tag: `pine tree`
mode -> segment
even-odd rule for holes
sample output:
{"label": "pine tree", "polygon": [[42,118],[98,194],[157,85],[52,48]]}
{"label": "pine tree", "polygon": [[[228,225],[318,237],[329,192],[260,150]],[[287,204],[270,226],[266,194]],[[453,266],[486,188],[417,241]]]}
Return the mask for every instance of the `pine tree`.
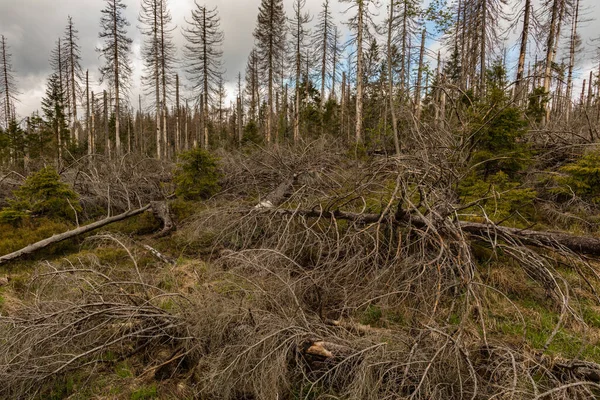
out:
{"label": "pine tree", "polygon": [[103,40],[103,46],[96,50],[104,57],[104,65],[100,67],[101,83],[107,82],[114,91],[115,109],[114,115],[115,121],[115,150],[117,155],[121,155],[121,140],[120,127],[121,109],[123,98],[123,94],[129,90],[129,85],[132,72],[130,58],[132,40],[128,38],[126,28],[129,24],[123,14],[126,7],[122,0],[106,0],[106,8],[102,10],[101,25],[102,30],[99,34],[99,38]]}
{"label": "pine tree", "polygon": [[260,67],[264,71],[268,90],[267,98],[268,104],[266,122],[267,120],[266,133],[265,138],[267,143],[271,143],[274,125],[275,86],[279,80],[281,73],[281,66],[284,61],[283,57],[285,49],[286,23],[286,19],[283,6],[283,0],[262,0],[259,8],[259,12],[257,20],[257,25],[254,31],[254,36],[256,40],[257,52]]}
{"label": "pine tree", "polygon": [[192,20],[187,22],[189,26],[184,31],[184,35],[187,41],[184,50],[186,61],[186,70],[188,74],[188,79],[192,82],[194,90],[201,90],[199,99],[202,106],[203,144],[206,149],[209,143],[208,132],[208,115],[209,103],[213,100],[215,92],[222,74],[222,47],[224,36],[220,26],[220,18],[216,8],[209,9],[196,3],[196,8],[192,12]]}
{"label": "pine tree", "polygon": [[16,118],[13,112],[14,107],[14,103],[18,102],[17,97],[18,93],[16,88],[16,84],[12,68],[11,59],[11,55],[8,51],[8,45],[5,37],[3,34],[0,38],[0,118],[0,124],[3,124],[4,128],[8,129],[10,121]]}

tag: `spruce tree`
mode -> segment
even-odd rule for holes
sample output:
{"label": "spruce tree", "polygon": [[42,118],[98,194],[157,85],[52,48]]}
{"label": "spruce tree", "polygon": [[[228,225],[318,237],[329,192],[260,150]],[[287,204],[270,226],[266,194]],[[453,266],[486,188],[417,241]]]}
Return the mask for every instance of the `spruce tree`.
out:
{"label": "spruce tree", "polygon": [[65,112],[65,93],[59,77],[55,72],[48,79],[45,97],[42,100],[42,108],[44,116],[45,131],[53,136],[56,159],[59,165],[63,157],[63,149],[65,144],[69,137],[69,130]]}
{"label": "spruce tree", "polygon": [[104,65],[100,67],[101,83],[107,82],[113,91],[114,95],[115,141],[115,148],[117,156],[121,154],[121,145],[120,122],[123,94],[129,90],[131,76],[132,72],[130,58],[132,41],[127,35],[127,27],[129,23],[125,18],[123,14],[126,7],[122,0],[106,0],[106,7],[102,10],[101,25],[101,31],[98,37],[103,40],[103,45],[96,50],[104,57]]}
{"label": "spruce tree", "polygon": [[254,36],[256,40],[257,53],[260,67],[265,74],[267,90],[267,114],[266,118],[267,124],[265,138],[267,143],[271,143],[274,125],[275,86],[280,78],[282,68],[281,67],[284,61],[283,57],[285,49],[286,31],[286,19],[283,4],[283,0],[262,0],[259,8],[259,12],[257,20],[257,25],[254,31]]}
{"label": "spruce tree", "polygon": [[168,27],[172,20],[171,14],[168,10],[166,0],[143,0],[138,19],[141,24],[140,29],[145,38],[142,49],[142,55],[144,63],[144,73],[142,80],[146,93],[152,94],[155,100],[156,146],[156,153],[158,159],[167,155],[166,108],[166,103],[169,93],[168,87],[170,87],[174,69],[175,59],[175,49],[172,39],[172,29]]}
{"label": "spruce tree", "polygon": [[304,62],[305,39],[309,32],[305,26],[312,19],[308,13],[303,11],[306,4],[306,0],[295,0],[293,4],[294,16],[290,23],[290,29],[294,43],[293,61],[295,69],[295,77],[294,81],[295,87],[294,125],[293,138],[294,142],[297,142],[300,136],[299,125],[300,127],[300,83],[302,66]]}
{"label": "spruce tree", "polygon": [[208,148],[208,118],[209,102],[213,101],[222,73],[222,47],[224,36],[220,26],[220,18],[216,8],[209,9],[196,3],[196,7],[192,12],[191,21],[186,21],[189,26],[183,31],[187,42],[184,49],[188,78],[192,83],[194,90],[200,90],[200,95],[196,97],[202,106],[203,143],[204,147]]}
{"label": "spruce tree", "polygon": [[75,29],[72,17],[69,15],[67,26],[65,29],[63,42],[64,44],[64,52],[66,79],[68,83],[68,90],[66,94],[66,101],[67,107],[70,111],[69,118],[71,125],[72,142],[78,141],[79,132],[77,110],[77,100],[82,93],[81,86],[81,82],[83,79],[83,72],[81,66],[81,51],[78,42],[78,31]]}
{"label": "spruce tree", "polygon": [[12,55],[8,51],[8,46],[6,38],[3,34],[0,38],[0,125],[7,129],[11,120],[15,119],[15,116],[13,112],[14,103],[18,102],[17,97],[18,93],[16,88],[16,84],[11,62]]}

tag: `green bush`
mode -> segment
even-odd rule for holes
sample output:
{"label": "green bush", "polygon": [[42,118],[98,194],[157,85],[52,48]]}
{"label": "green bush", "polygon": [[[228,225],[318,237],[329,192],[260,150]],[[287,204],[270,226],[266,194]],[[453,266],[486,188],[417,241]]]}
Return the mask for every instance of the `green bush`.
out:
{"label": "green bush", "polygon": [[195,200],[208,198],[215,194],[220,188],[218,182],[220,178],[217,163],[217,158],[201,148],[196,148],[180,154],[174,178],[176,186],[176,195],[186,200]]}
{"label": "green bush", "polygon": [[556,186],[550,190],[553,193],[563,197],[570,198],[574,195],[597,204],[600,203],[600,152],[596,151],[586,155],[574,162],[566,165],[560,168],[561,175],[553,179]]}
{"label": "green bush", "polygon": [[81,208],[78,195],[66,184],[60,181],[60,176],[53,167],[45,167],[27,178],[22,186],[13,192],[13,198],[8,200],[8,206],[0,212],[0,222],[15,225],[19,225],[25,218],[42,216],[54,219],[61,219],[69,221],[75,219],[75,212],[80,212]]}
{"label": "green bush", "polygon": [[[482,199],[478,204],[483,208],[487,216],[497,221],[511,218],[509,217],[518,211],[523,216],[532,216],[534,213],[533,203],[537,195],[533,189],[527,188],[516,182],[512,182],[507,175],[502,171],[490,176],[487,180],[483,180],[474,175],[463,180],[459,185],[458,192],[461,198],[463,204],[468,204]],[[481,212],[480,207],[473,207],[471,210],[477,213]]]}

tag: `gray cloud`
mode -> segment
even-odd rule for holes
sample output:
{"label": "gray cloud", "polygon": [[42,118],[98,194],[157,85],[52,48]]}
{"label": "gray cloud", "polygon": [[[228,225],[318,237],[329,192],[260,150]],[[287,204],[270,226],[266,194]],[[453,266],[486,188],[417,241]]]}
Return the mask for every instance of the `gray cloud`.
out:
{"label": "gray cloud", "polygon": [[[41,98],[44,92],[46,79],[50,72],[48,59],[58,37],[63,35],[68,15],[72,15],[76,27],[79,31],[83,68],[90,70],[90,78],[97,90],[98,67],[101,61],[95,50],[99,43],[98,38],[100,11],[104,6],[104,0],[0,0],[0,32],[6,36],[13,55],[13,64],[21,96],[17,109],[20,115],[27,115],[39,107]],[[254,41],[252,34],[254,29],[260,0],[198,0],[200,4],[218,7],[225,36],[224,51],[224,61],[229,94],[235,94],[235,82],[238,72],[244,72],[246,60]],[[194,5],[194,0],[168,0],[176,27],[174,38],[181,55],[181,49],[184,43],[181,30]],[[128,6],[126,16],[130,23],[129,34],[134,41],[134,49],[139,49],[141,37],[138,27],[139,0],[124,0]],[[600,30],[594,20],[600,18],[600,7],[590,11],[588,17],[593,21],[582,28],[581,32],[584,39],[600,36]],[[141,74],[141,60],[134,57],[135,74],[132,97],[139,93],[139,78]],[[332,0],[331,3],[337,20],[341,22],[347,18],[340,13],[348,6]],[[323,0],[307,0],[307,6],[313,15],[318,13]],[[580,65],[582,70],[591,68],[592,51],[588,51],[581,59]],[[292,12],[292,0],[283,0],[289,16]],[[384,13],[386,8],[382,7],[379,13]],[[185,75],[181,69],[181,76]]]}

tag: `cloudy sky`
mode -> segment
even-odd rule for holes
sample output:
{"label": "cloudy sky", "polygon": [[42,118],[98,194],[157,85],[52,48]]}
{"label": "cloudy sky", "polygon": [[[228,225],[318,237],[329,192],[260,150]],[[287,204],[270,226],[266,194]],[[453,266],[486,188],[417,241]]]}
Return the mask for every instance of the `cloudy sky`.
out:
{"label": "cloudy sky", "polygon": [[[27,115],[38,108],[45,89],[45,82],[50,72],[48,61],[51,49],[55,46],[56,40],[62,35],[69,15],[73,17],[75,25],[79,32],[83,68],[90,70],[90,81],[97,82],[100,61],[94,49],[99,45],[98,38],[100,11],[104,6],[104,0],[0,0],[0,33],[6,36],[13,58],[13,66],[21,95],[17,110],[21,116]],[[247,56],[253,45],[252,33],[255,26],[259,0],[198,0],[210,7],[217,6],[221,15],[222,27],[225,33],[224,54],[224,62],[227,73],[226,78],[232,82],[228,86],[228,91],[231,95],[235,94],[233,82],[238,73],[244,71]],[[137,19],[139,12],[139,0],[123,0],[127,5],[126,16],[130,23],[129,35],[134,41],[134,55],[135,76],[132,96],[137,96],[141,69],[139,54],[141,42]],[[173,21],[177,28],[174,34],[177,47],[181,50],[184,40],[181,34],[181,27],[185,26],[185,21],[194,5],[194,0],[169,0]],[[600,5],[587,11],[587,17],[590,21],[582,28],[582,35],[586,44],[589,38],[600,36]],[[581,69],[583,74],[592,67],[593,54],[589,45],[590,51],[581,59]],[[335,17],[340,21],[347,18],[340,13],[348,6],[331,1]],[[314,16],[319,10],[322,0],[306,0],[308,8]],[[283,0],[287,11],[291,16],[292,0]],[[582,0],[583,4],[591,7],[596,0]],[[386,8],[381,8],[380,13],[384,13]],[[431,47],[436,47],[436,43],[431,43]]]}

